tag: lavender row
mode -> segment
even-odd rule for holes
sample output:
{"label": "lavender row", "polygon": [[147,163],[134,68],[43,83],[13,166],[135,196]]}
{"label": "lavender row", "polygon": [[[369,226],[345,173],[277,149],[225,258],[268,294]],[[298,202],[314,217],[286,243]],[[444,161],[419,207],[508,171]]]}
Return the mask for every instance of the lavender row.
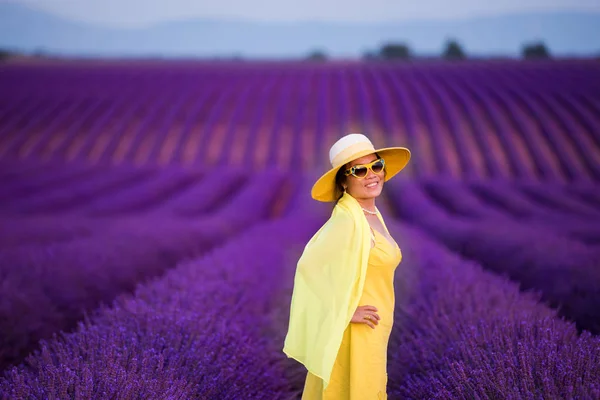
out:
{"label": "lavender row", "polygon": [[[555,188],[537,185],[524,185],[527,190],[532,190],[535,194],[555,202],[547,205],[536,203],[518,188],[505,182],[493,182],[483,181],[464,184],[460,182],[444,181],[437,180],[421,181],[419,185],[431,200],[452,215],[470,220],[505,220],[509,222],[520,223],[526,222],[530,227],[536,226],[540,229],[548,229],[586,243],[598,243],[600,238],[600,229],[593,217],[594,210],[573,198],[564,196]],[[561,207],[564,203],[573,205],[572,209]]]}
{"label": "lavender row", "polygon": [[236,168],[224,168],[222,169],[208,169],[201,179],[186,190],[173,194],[162,203],[157,205],[150,211],[154,214],[170,214],[184,216],[197,216],[217,208],[224,198],[228,198],[234,193],[238,192],[243,185],[252,178],[248,174]]}
{"label": "lavender row", "polygon": [[[278,199],[277,191],[285,181],[285,173],[259,173],[252,176],[240,170],[228,168],[214,173],[210,172],[203,177],[193,170],[183,172],[174,167],[156,176],[151,169],[122,167],[110,168],[94,167],[94,175],[85,180],[80,179],[61,185],[57,183],[30,196],[7,198],[3,207],[3,223],[0,229],[0,249],[35,244],[45,244],[73,240],[90,236],[116,221],[122,220],[126,224],[134,213],[144,211],[150,218],[177,217],[199,217],[216,211],[228,201],[240,196],[242,212],[247,214],[240,221],[257,220],[269,214],[270,201]],[[97,210],[104,210],[103,218],[89,218],[83,210],[90,204],[95,204]],[[176,175],[187,187],[178,186],[178,182],[171,182],[171,169],[179,171]],[[166,193],[163,189],[170,185],[182,190]],[[25,185],[35,182],[30,176],[20,182]],[[115,220],[107,212],[119,212],[119,219]],[[52,169],[48,174],[60,173],[65,166],[61,166],[58,170]],[[286,202],[288,198],[280,198],[278,202]],[[260,213],[263,205],[268,212]],[[151,208],[141,210],[143,204]],[[250,200],[257,202],[252,207]],[[134,215],[133,222],[138,221]]]}
{"label": "lavender row", "polygon": [[134,233],[123,230],[111,230],[105,234],[42,246],[23,246],[3,251],[0,255],[2,297],[0,301],[0,318],[2,325],[0,348],[0,368],[19,362],[36,344],[40,339],[49,338],[56,332],[71,329],[82,316],[104,302],[109,302],[120,293],[131,291],[140,282],[159,275],[183,258],[201,254],[213,245],[211,230],[198,227],[185,227],[166,229],[158,223],[146,223],[146,227],[140,224]]}
{"label": "lavender row", "polygon": [[[71,180],[64,179],[63,175],[68,166],[61,166],[38,177],[23,177],[15,186],[38,189],[33,191],[21,192],[7,187],[2,212],[12,218],[18,215],[44,215],[49,217],[58,215],[111,217],[115,215],[128,216],[138,213],[150,214],[156,217],[165,216],[198,216],[215,210],[224,204],[223,199],[227,200],[236,196],[245,190],[264,190],[266,194],[277,192],[285,176],[284,172],[259,172],[251,174],[241,168],[198,169],[173,166],[158,170],[150,168],[136,168],[127,166],[109,167],[93,166],[85,174],[79,173]],[[252,185],[258,185],[263,189],[251,189]],[[41,180],[43,185],[37,184]]]}
{"label": "lavender row", "polygon": [[585,329],[595,333],[600,333],[600,300],[596,295],[600,289],[600,273],[597,267],[597,261],[600,257],[600,250],[538,226],[529,226],[507,220],[482,221],[461,219],[449,214],[432,203],[416,184],[412,184],[405,181],[397,181],[387,186],[396,213],[403,219],[421,227],[451,249],[467,257],[477,260],[485,267],[500,274],[505,274],[521,284],[524,289],[536,289],[542,292],[544,301],[559,309],[560,314],[576,322],[579,329]]}
{"label": "lavender row", "polygon": [[547,186],[536,183],[525,182],[521,183],[514,183],[515,189],[519,191],[543,207],[550,210],[556,210],[567,215],[577,217],[581,219],[591,219],[600,220],[600,203],[596,207],[588,205],[575,197],[560,190],[552,186]]}
{"label": "lavender row", "polygon": [[60,166],[36,161],[32,161],[26,162],[15,159],[6,158],[0,160],[0,179],[3,185],[13,184],[18,181],[25,178],[26,179],[34,175],[48,171],[48,169],[56,168]]}
{"label": "lavender row", "polygon": [[429,398],[471,399],[475,398],[532,399],[559,398],[563,399],[600,398],[600,338],[592,336],[587,332],[579,336],[574,324],[563,320],[540,300],[540,293],[521,293],[517,285],[485,271],[479,264],[465,260],[447,250],[417,229],[390,222],[389,229],[399,240],[404,255],[396,279],[396,313],[393,332],[390,341],[388,366],[390,398],[416,399]]}
{"label": "lavender row", "polygon": [[181,191],[184,191],[195,183],[201,176],[187,170],[174,167],[159,170],[149,179],[143,176],[137,181],[128,178],[129,184],[120,190],[108,190],[98,193],[96,197],[83,204],[73,204],[73,213],[95,216],[132,215],[138,213],[144,213]]}
{"label": "lavender row", "polygon": [[81,239],[92,236],[95,233],[102,230],[103,226],[100,222],[92,219],[70,218],[50,216],[42,217],[27,217],[6,215],[2,217],[2,223],[0,226],[0,251],[12,248],[27,246],[38,246],[61,242],[66,242]]}
{"label": "lavender row", "polygon": [[[592,222],[600,218],[600,198],[597,184],[590,182],[568,183],[535,181],[531,180],[485,180],[479,179],[463,180],[441,180],[436,178],[419,180],[433,196],[448,204],[453,211],[465,216],[473,216],[485,214],[493,214],[497,216],[505,214],[520,218],[534,218],[562,222],[572,221],[581,223]],[[478,200],[470,199],[475,195]],[[478,210],[469,210],[473,206]],[[462,202],[468,202],[468,204],[458,204]]]}
{"label": "lavender row", "polygon": [[[89,175],[82,176],[75,180],[52,180],[53,184],[29,195],[20,195],[16,193],[4,201],[3,212],[13,215],[39,215],[43,214],[52,215],[59,213],[72,212],[98,200],[114,192],[118,193],[131,187],[139,186],[140,182],[153,181],[157,172],[146,168],[112,167],[113,168],[94,167]],[[48,180],[54,175],[61,176],[63,170],[69,169],[67,166],[61,166],[59,170],[53,170],[45,173]],[[26,185],[32,178],[23,178],[21,184]]]}
{"label": "lavender row", "polygon": [[70,328],[87,311],[91,310],[101,302],[107,302],[122,292],[131,290],[139,281],[161,274],[179,260],[202,252],[222,243],[261,220],[271,216],[277,197],[278,179],[283,179],[282,175],[264,174],[241,190],[213,214],[193,223],[186,223],[153,218],[142,219],[129,216],[115,220],[101,220],[102,231],[88,238],[43,246],[28,246],[7,250],[1,254],[2,286],[6,288],[2,301],[2,319],[6,321],[6,331],[3,335],[1,366],[17,361],[26,354],[39,339],[44,338],[59,330]]}
{"label": "lavender row", "polygon": [[598,186],[594,184],[573,184],[563,188],[564,191],[568,191],[569,194],[576,197],[580,200],[596,208],[600,208],[600,195],[598,192]]}
{"label": "lavender row", "polygon": [[91,322],[81,323],[77,332],[42,342],[41,351],[30,356],[24,364],[7,372],[0,384],[0,391],[8,396],[44,398],[79,396],[95,398],[209,398],[232,399],[238,398],[283,399],[291,390],[281,365],[273,362],[265,351],[272,339],[271,312],[280,298],[277,292],[282,273],[297,251],[287,246],[307,239],[307,225],[298,218],[261,225],[249,230],[236,239],[199,259],[183,263],[160,279],[139,287],[133,298],[119,297],[111,309],[102,308],[93,317]]}
{"label": "lavender row", "polygon": [[53,188],[58,184],[62,185],[69,184],[82,180],[88,179],[96,174],[100,172],[96,167],[88,165],[72,165],[67,167],[56,164],[51,164],[38,173],[28,174],[26,176],[5,182],[3,181],[0,187],[0,205],[19,197],[35,196]]}
{"label": "lavender row", "polygon": [[[476,202],[482,203],[485,209],[496,208],[501,210],[516,221],[538,226],[542,229],[549,229],[556,232],[587,244],[596,245],[600,244],[600,229],[595,218],[586,217],[582,214],[561,212],[555,208],[550,209],[533,205],[522,193],[518,193],[509,185],[500,183],[479,182],[470,184],[470,191],[461,191],[457,193],[464,193],[464,197],[475,198]],[[575,198],[574,189],[565,189],[571,198]],[[469,206],[474,205],[469,200]],[[472,211],[478,207],[471,207]],[[595,206],[590,202],[591,207]],[[580,197],[579,201],[584,201]]]}

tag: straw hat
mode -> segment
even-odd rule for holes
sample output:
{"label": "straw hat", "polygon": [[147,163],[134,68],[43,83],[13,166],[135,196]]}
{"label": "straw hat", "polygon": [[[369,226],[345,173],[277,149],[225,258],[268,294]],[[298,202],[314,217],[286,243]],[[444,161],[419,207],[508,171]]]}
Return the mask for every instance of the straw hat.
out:
{"label": "straw hat", "polygon": [[312,198],[318,201],[327,202],[331,202],[336,200],[335,193],[335,177],[340,167],[342,167],[347,163],[369,154],[378,153],[385,161],[385,165],[386,175],[384,181],[388,181],[405,167],[409,161],[411,154],[407,148],[403,147],[391,147],[375,149],[372,143],[364,134],[356,133],[352,133],[342,137],[333,144],[329,152],[329,158],[332,168],[320,177],[313,186],[311,192]]}

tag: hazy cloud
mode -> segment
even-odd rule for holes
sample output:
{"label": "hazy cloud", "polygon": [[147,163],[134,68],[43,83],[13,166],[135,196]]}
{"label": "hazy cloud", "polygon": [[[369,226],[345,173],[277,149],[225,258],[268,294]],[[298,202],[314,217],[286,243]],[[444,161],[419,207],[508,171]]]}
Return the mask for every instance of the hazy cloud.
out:
{"label": "hazy cloud", "polygon": [[23,0],[19,4],[26,4],[35,9],[44,10],[69,19],[110,26],[133,27],[145,26],[162,21],[207,17],[211,18],[242,19],[258,20],[274,22],[285,22],[313,20],[347,22],[367,22],[418,19],[452,19],[532,11],[554,11],[559,10],[600,12],[600,0],[504,0],[500,2],[484,2],[480,0],[431,0],[425,1],[403,0],[314,0],[291,1],[271,0],[227,0],[211,1],[173,0],[163,1],[147,0]]}

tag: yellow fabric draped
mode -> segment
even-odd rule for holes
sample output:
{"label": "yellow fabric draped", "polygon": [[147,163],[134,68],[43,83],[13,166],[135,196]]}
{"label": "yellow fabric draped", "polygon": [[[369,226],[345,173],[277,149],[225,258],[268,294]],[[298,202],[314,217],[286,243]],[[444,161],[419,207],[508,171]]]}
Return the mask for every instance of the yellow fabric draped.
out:
{"label": "yellow fabric draped", "polygon": [[359,302],[364,285],[371,243],[371,234],[369,224],[357,200],[345,192],[334,208],[330,217],[308,242],[297,264],[290,308],[289,325],[283,348],[285,354],[303,364],[309,371],[323,380],[325,389],[328,385],[335,360],[346,328],[350,322]]}

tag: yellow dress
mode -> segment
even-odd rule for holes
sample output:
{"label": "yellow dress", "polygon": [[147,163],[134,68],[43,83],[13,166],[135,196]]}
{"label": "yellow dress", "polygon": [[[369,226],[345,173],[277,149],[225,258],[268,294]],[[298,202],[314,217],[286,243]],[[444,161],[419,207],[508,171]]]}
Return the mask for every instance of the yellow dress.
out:
{"label": "yellow dress", "polygon": [[387,359],[388,341],[392,330],[395,301],[394,286],[394,273],[402,258],[401,251],[395,241],[393,243],[379,232],[371,229],[376,232],[374,237],[375,245],[370,252],[364,287],[359,304],[376,306],[380,319],[374,330],[367,324],[350,322],[345,330],[332,372],[331,380],[327,388],[323,393],[323,380],[308,371],[301,400],[370,400],[387,399]]}

